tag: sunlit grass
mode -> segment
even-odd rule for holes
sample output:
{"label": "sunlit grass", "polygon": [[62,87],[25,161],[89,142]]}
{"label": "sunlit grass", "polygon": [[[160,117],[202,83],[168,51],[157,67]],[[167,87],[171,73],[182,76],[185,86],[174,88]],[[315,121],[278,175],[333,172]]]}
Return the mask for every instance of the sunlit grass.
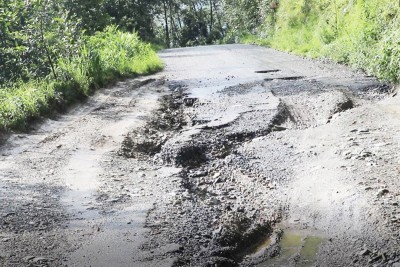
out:
{"label": "sunlit grass", "polygon": [[53,84],[43,81],[30,81],[32,82],[18,84],[10,88],[0,90],[0,124],[1,128],[23,128],[28,119],[38,116],[47,110],[49,101],[55,97],[55,92]]}
{"label": "sunlit grass", "polygon": [[327,58],[365,70],[383,80],[395,82],[400,82],[400,30],[398,26],[400,22],[400,7],[397,1],[387,0],[352,1],[342,0],[325,0],[317,1],[295,0],[280,0],[278,10],[273,17],[267,16],[264,24],[255,30],[262,33],[262,29],[267,29],[267,33],[264,38],[259,34],[252,35],[240,34],[242,43],[254,43],[314,58]]}
{"label": "sunlit grass", "polygon": [[89,96],[93,91],[120,78],[153,73],[162,69],[163,65],[161,60],[149,44],[142,43],[136,33],[126,33],[119,31],[114,27],[109,27],[104,32],[100,32],[88,38],[86,42],[77,53],[69,58],[62,58],[58,60],[57,65],[58,80],[48,77],[40,81],[20,82],[6,88],[0,89],[0,129],[24,129],[31,119],[42,115],[47,111],[57,108],[57,105],[65,105],[78,99]]}

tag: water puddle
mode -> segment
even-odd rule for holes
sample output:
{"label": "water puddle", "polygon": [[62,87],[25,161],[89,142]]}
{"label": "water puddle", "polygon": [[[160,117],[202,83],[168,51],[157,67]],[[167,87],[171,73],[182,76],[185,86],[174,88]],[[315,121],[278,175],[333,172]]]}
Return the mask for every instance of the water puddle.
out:
{"label": "water puddle", "polygon": [[[278,244],[280,251],[279,255],[261,264],[256,265],[260,267],[275,266],[290,266],[309,267],[314,266],[317,258],[317,254],[321,244],[322,244],[325,239],[321,237],[309,232],[300,230],[285,230]],[[259,246],[257,251],[251,256],[255,257],[260,256],[272,245],[272,240],[268,239]]]}
{"label": "water puddle", "polygon": [[302,243],[302,239],[303,237],[297,233],[293,232],[284,232],[284,233],[281,240],[279,244],[281,249],[280,256],[280,258],[286,259],[291,257],[297,254],[301,249]]}
{"label": "water puddle", "polygon": [[305,238],[303,246],[300,253],[300,258],[298,263],[297,266],[313,266],[315,261],[316,261],[316,257],[320,246],[323,241],[323,238],[315,236],[309,236]]}

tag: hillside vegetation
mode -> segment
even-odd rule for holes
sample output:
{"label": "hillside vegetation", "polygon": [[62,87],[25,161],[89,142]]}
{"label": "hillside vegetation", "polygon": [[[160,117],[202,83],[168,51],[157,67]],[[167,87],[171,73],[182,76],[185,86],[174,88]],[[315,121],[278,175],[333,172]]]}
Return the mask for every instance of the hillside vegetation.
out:
{"label": "hillside vegetation", "polygon": [[400,2],[389,0],[318,0],[282,0],[278,2],[273,0],[258,0],[259,13],[254,16],[262,19],[258,24],[254,25],[251,31],[240,31],[240,27],[234,34],[239,34],[244,42],[254,42],[270,46],[274,48],[305,56],[329,58],[341,63],[349,64],[354,67],[363,69],[369,73],[375,75],[381,79],[394,82],[400,82]]}

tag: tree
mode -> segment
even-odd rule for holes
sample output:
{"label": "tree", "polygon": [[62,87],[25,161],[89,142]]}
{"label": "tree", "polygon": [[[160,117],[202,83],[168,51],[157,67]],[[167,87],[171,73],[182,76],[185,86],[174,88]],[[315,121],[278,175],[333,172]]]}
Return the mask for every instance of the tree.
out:
{"label": "tree", "polygon": [[110,17],[106,10],[105,0],[64,0],[63,5],[63,9],[68,12],[68,20],[79,19],[79,28],[85,31],[86,34],[91,35],[98,31],[103,30],[106,26],[110,24]]}
{"label": "tree", "polygon": [[2,0],[0,8],[0,33],[1,37],[0,58],[1,72],[0,79],[0,83],[11,82],[19,79],[26,80],[37,77],[43,77],[50,73],[57,78],[55,63],[58,57],[67,56],[73,52],[75,47],[79,41],[80,33],[77,26],[79,20],[71,16],[64,8],[64,3],[60,0],[38,0],[24,1],[18,0],[8,1]]}
{"label": "tree", "polygon": [[154,28],[154,19],[157,7],[163,5],[163,1],[155,0],[116,0],[105,0],[105,10],[111,18],[111,23],[118,25],[120,29],[130,32],[137,31],[140,37],[146,40],[150,40],[155,37]]}

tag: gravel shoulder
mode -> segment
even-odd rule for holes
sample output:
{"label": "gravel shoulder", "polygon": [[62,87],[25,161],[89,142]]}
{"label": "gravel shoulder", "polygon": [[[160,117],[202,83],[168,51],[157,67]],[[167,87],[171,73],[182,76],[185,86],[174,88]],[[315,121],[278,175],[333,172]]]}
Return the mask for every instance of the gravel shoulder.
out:
{"label": "gravel shoulder", "polygon": [[77,106],[68,113],[40,123],[28,134],[14,134],[1,146],[0,156],[0,266],[396,266],[400,265],[399,151],[400,97],[392,93],[389,86],[342,66],[308,60],[256,46],[229,45],[166,50],[160,53],[166,64],[165,72],[150,77],[129,80],[100,91],[87,102]]}

